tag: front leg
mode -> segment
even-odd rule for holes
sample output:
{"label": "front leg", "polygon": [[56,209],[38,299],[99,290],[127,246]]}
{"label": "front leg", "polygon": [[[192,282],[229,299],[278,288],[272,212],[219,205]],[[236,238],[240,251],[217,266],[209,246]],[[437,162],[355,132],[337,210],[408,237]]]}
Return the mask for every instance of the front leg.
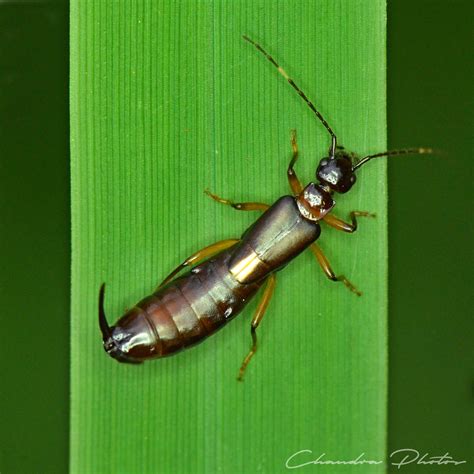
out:
{"label": "front leg", "polygon": [[296,130],[292,129],[291,132],[291,144],[293,153],[287,171],[287,175],[290,186],[295,196],[299,195],[303,189],[303,187],[296,174],[294,167],[299,155],[296,136]]}
{"label": "front leg", "polygon": [[348,223],[337,217],[331,214],[327,214],[323,219],[327,224],[336,229],[344,232],[351,233],[355,232],[358,227],[357,217],[370,217],[375,218],[376,214],[365,211],[352,211],[349,216],[351,220],[351,223]]}

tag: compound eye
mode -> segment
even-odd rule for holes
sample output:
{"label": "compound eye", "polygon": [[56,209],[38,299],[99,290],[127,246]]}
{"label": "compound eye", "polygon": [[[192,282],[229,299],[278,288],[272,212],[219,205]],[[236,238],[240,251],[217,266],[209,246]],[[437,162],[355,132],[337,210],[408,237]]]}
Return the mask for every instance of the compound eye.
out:
{"label": "compound eye", "polygon": [[329,161],[328,158],[325,158],[321,160],[319,164],[320,167],[323,167],[327,165]]}
{"label": "compound eye", "polygon": [[350,190],[353,185],[356,181],[356,177],[353,173],[339,183],[338,183],[337,187],[335,190],[340,193],[345,193]]}

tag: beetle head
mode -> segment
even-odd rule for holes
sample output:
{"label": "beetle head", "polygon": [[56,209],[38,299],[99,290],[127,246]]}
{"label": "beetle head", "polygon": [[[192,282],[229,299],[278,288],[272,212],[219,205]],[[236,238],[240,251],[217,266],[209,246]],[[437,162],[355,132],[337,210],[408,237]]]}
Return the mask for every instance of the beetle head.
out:
{"label": "beetle head", "polygon": [[339,146],[336,150],[334,157],[326,157],[321,160],[316,171],[316,177],[322,184],[328,186],[333,191],[339,193],[345,193],[350,190],[353,185],[356,181],[356,178],[353,167],[353,160],[355,155],[346,151]]}

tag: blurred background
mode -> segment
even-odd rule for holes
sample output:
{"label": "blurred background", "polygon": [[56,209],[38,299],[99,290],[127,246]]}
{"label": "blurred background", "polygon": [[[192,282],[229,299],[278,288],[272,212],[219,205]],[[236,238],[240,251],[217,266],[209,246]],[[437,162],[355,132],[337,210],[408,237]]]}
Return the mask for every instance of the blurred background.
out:
{"label": "blurred background", "polygon": [[[454,459],[469,461],[461,466],[406,466],[403,473],[472,472],[474,447],[473,422],[474,374],[472,306],[473,230],[472,219],[472,97],[472,3],[467,0],[397,0],[388,3],[388,132],[390,148],[424,145],[442,150],[440,155],[392,159],[389,165],[389,233],[390,257],[388,452],[409,447],[432,456],[449,452]],[[0,1],[0,157],[1,255],[0,292],[2,309],[0,472],[5,473],[62,473],[68,470],[70,231],[68,97],[68,1]],[[19,324],[19,314],[28,314],[28,327]]]}

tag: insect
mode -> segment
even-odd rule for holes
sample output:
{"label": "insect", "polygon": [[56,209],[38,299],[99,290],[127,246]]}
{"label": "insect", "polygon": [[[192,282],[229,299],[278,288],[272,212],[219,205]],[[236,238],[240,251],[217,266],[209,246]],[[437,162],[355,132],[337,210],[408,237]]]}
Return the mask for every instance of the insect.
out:
{"label": "insect", "polygon": [[[258,202],[235,203],[206,191],[213,200],[241,211],[263,211],[262,215],[244,233],[240,239],[223,240],[198,251],[186,259],[166,277],[153,294],[141,300],[112,326],[108,325],[104,309],[105,283],[101,286],[99,294],[99,321],[105,351],[119,362],[140,363],[146,360],[168,356],[202,341],[238,315],[263,286],[263,293],[251,323],[251,346],[240,367],[237,379],[241,381],[247,366],[257,349],[257,329],[264,315],[275,288],[276,273],[307,248],[311,251],[327,277],[332,281],[341,282],[351,291],[360,296],[359,290],[343,275],[336,275],[326,257],[316,242],[321,232],[320,220],[340,231],[351,233],[357,231],[358,217],[375,217],[371,213],[364,211],[351,211],[348,223],[331,213],[335,205],[333,193],[347,193],[356,182],[356,171],[373,159],[385,156],[432,153],[430,148],[413,148],[382,152],[362,157],[347,151],[339,145],[335,133],[315,106],[289,76],[261,46],[246,36],[242,36],[272,63],[306,103],[331,136],[328,156],[321,159],[316,170],[316,180],[303,187],[293,168],[299,156],[295,130],[291,134],[292,157],[286,173],[293,194],[281,197],[272,206]],[[178,277],[182,269],[189,270]]]}

